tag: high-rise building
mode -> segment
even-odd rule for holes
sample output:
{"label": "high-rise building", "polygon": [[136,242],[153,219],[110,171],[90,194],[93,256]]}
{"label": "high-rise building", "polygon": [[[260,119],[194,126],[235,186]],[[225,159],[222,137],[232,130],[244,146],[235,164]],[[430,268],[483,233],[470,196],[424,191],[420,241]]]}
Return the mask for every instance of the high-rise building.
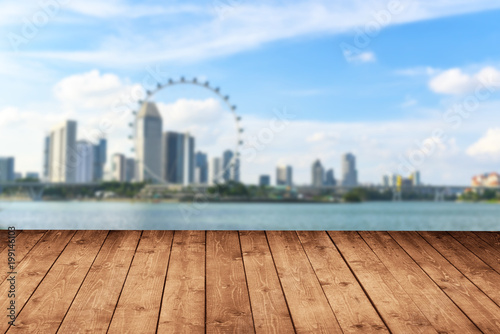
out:
{"label": "high-rise building", "polygon": [[14,175],[14,180],[19,180],[23,178],[23,176],[21,172],[15,172]]}
{"label": "high-rise building", "polygon": [[49,161],[50,141],[50,136],[46,136],[44,139],[44,145],[43,164],[43,170],[42,172],[43,180],[46,181],[49,179]]}
{"label": "high-rise building", "polygon": [[238,156],[237,156],[232,160],[234,160],[233,165],[230,170],[230,179],[237,182],[240,182],[240,160]]}
{"label": "high-rise building", "polygon": [[195,183],[201,184],[205,184],[208,183],[208,161],[207,154],[201,152],[197,152],[195,157],[196,163],[195,179]]}
{"label": "high-rise building", "polygon": [[291,186],[293,185],[293,180],[292,167],[288,165],[289,166],[278,166],[276,170],[276,185],[280,185]]}
{"label": "high-rise building", "polygon": [[345,186],[357,186],[358,182],[357,178],[356,161],[355,157],[352,153],[347,153],[342,156],[342,185]]}
{"label": "high-rise building", "polygon": [[76,121],[72,121],[68,120],[55,126],[50,133],[49,164],[49,182],[67,182],[71,183],[76,181],[77,167],[77,149],[76,145],[77,125]]}
{"label": "high-rise building", "polygon": [[26,172],[26,178],[29,179],[36,180],[34,179],[39,180],[39,173],[37,172]]}
{"label": "high-rise building", "polygon": [[383,175],[382,180],[382,186],[387,187],[391,186],[390,185],[390,180],[389,175]]}
{"label": "high-rise building", "polygon": [[183,185],[186,186],[194,182],[195,158],[195,141],[194,137],[190,136],[189,133],[185,133],[183,139],[184,139],[183,150],[184,148],[183,157]]}
{"label": "high-rise building", "polygon": [[328,169],[325,176],[325,180],[324,184],[327,186],[334,186],[336,185],[336,181],[334,175],[334,170],[332,169]]}
{"label": "high-rise building", "polygon": [[418,171],[416,171],[412,173],[410,177],[413,186],[419,186],[421,185],[420,172]]}
{"label": "high-rise building", "polygon": [[223,179],[222,159],[218,157],[215,157],[210,160],[209,167],[209,183],[213,185],[214,184],[222,183]]}
{"label": "high-rise building", "polygon": [[319,159],[313,163],[312,168],[312,186],[315,187],[322,187],[324,184],[324,169]]}
{"label": "high-rise building", "polygon": [[135,160],[132,158],[126,158],[125,163],[125,180],[126,182],[130,182],[134,180],[135,176]]}
{"label": "high-rise building", "polygon": [[76,182],[79,183],[88,183],[94,181],[94,162],[95,154],[94,145],[86,140],[77,141],[77,155]]}
{"label": "high-rise building", "polygon": [[14,181],[15,177],[14,167],[15,161],[13,157],[0,157],[0,182],[10,182]]}
{"label": "high-rise building", "polygon": [[105,138],[101,138],[97,144],[93,146],[93,171],[92,180],[95,182],[103,180],[104,174],[104,166],[106,162],[107,150],[107,142]]}
{"label": "high-rise building", "polygon": [[136,155],[136,180],[140,182],[146,181],[159,182],[161,178],[161,169],[162,129],[162,118],[155,104],[147,101],[143,106],[137,115],[136,126],[136,147],[135,151]]}
{"label": "high-rise building", "polygon": [[126,180],[126,159],[124,155],[122,154],[117,153],[113,155],[111,160],[112,178],[113,181],[125,182]]}
{"label": "high-rise building", "polygon": [[231,150],[227,150],[223,152],[223,167],[222,165],[223,171],[223,179],[226,183],[227,182],[232,179],[231,178],[231,173],[232,175],[231,169],[234,167],[230,164],[234,163],[232,162],[234,154]]}
{"label": "high-rise building", "polygon": [[268,175],[261,175],[259,178],[259,186],[270,186],[270,176]]}
{"label": "high-rise building", "polygon": [[162,139],[162,179],[169,183],[189,185],[188,184],[194,183],[195,160],[194,150],[195,142],[194,138],[189,135],[189,133],[165,132]]}

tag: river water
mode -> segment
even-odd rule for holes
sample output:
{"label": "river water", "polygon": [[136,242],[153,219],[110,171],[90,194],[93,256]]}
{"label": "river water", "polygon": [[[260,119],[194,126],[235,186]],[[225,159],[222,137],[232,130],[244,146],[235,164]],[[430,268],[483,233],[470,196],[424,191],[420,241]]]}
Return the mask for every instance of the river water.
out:
{"label": "river water", "polygon": [[372,202],[356,204],[345,204],[235,203],[211,203],[198,205],[169,203],[95,202],[5,202],[0,202],[0,228],[4,229],[9,226],[14,226],[18,229],[172,229],[199,229],[280,230],[470,230],[483,231],[500,230],[500,205],[483,203],[419,202]]}

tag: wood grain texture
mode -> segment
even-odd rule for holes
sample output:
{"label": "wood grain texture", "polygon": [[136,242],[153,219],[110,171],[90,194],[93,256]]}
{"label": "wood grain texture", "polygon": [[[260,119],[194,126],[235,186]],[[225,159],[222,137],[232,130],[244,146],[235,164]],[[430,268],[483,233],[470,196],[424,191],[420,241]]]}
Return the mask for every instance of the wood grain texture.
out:
{"label": "wood grain texture", "polygon": [[237,231],[207,231],[206,238],[206,316],[206,333],[254,333],[254,329],[247,286],[241,252],[238,233]]}
{"label": "wood grain texture", "polygon": [[388,333],[388,330],[354,276],[325,231],[298,231],[297,233],[308,257],[341,327],[344,333]]}
{"label": "wood grain texture", "polygon": [[500,308],[489,298],[463,275],[445,258],[429,244],[416,232],[389,232],[398,243],[428,275],[455,303],[476,325],[479,329],[486,333],[498,333],[500,330]]}
{"label": "wood grain texture", "polygon": [[449,232],[453,237],[472,252],[483,261],[491,267],[498,273],[500,274],[500,247],[496,248],[493,247],[475,234],[470,232]]}
{"label": "wood grain texture", "polygon": [[399,333],[438,333],[431,324],[401,285],[368,246],[357,232],[329,232],[332,239],[347,262],[389,328],[392,332]]}
{"label": "wood grain texture", "polygon": [[240,239],[247,281],[256,333],[293,333],[294,329],[276,270],[267,241],[267,239],[264,231],[240,231]]}
{"label": "wood grain texture", "polygon": [[465,276],[494,301],[497,305],[500,305],[500,275],[450,235],[446,232],[418,232],[426,240],[442,255],[460,271]]}
{"label": "wood grain texture", "polygon": [[307,257],[295,231],[270,231],[266,232],[268,241],[290,312],[297,333],[343,333]]}
{"label": "wood grain texture", "polygon": [[[75,231],[48,231],[26,256],[22,262],[16,268],[17,273],[16,282],[16,296],[15,300],[17,313],[18,315],[22,312],[22,308],[38,286],[75,233]],[[7,297],[3,297],[8,295],[9,286],[8,281],[3,281],[0,287],[0,309],[6,310],[10,301]],[[0,332],[5,332],[9,327],[8,321],[0,321]]]}
{"label": "wood grain texture", "polygon": [[[19,265],[25,257],[29,252],[36,244],[42,237],[46,233],[43,231],[33,230],[35,231],[26,231],[17,235],[15,243],[15,259],[16,265]],[[4,281],[7,277],[10,270],[8,270],[8,255],[9,249],[6,247],[0,252],[0,282]],[[5,242],[7,247],[7,234],[5,234]]]}
{"label": "wood grain texture", "polygon": [[164,291],[162,304],[158,327],[158,333],[191,333],[196,334],[205,332],[205,231],[176,231],[174,237],[166,281]]}
{"label": "wood grain texture", "polygon": [[[7,247],[8,241],[8,230],[0,230],[0,252],[3,252],[6,247]],[[20,235],[22,231],[23,230],[16,230],[17,235]]]}
{"label": "wood grain texture", "polygon": [[495,249],[500,250],[500,232],[475,232],[476,236],[477,235]]}
{"label": "wood grain texture", "polygon": [[[335,333],[378,332],[411,333],[415,332],[470,333],[481,331],[487,333],[500,333],[500,307],[492,300],[498,298],[498,285],[500,249],[500,234],[495,232],[352,232],[288,231],[284,232],[190,231],[25,231],[19,233],[16,243],[17,274],[16,291],[17,327],[9,327],[7,320],[0,322],[0,332],[39,333],[204,333]],[[0,296],[8,296],[8,280],[0,281]],[[10,300],[0,297],[0,308],[6,309]],[[4,247],[0,257],[7,254]]]}
{"label": "wood grain texture", "polygon": [[173,237],[173,231],[144,231],[142,235],[117,305],[108,333],[156,333],[158,318],[170,253],[171,245]]}
{"label": "wood grain texture", "polygon": [[479,333],[479,330],[453,302],[427,275],[399,245],[387,232],[359,232],[362,237],[382,262],[404,289],[437,331],[440,333]]}
{"label": "wood grain texture", "polygon": [[88,271],[107,235],[107,231],[78,231],[73,237],[31,297],[18,317],[16,326],[9,329],[8,333],[56,333],[58,328],[71,304]]}
{"label": "wood grain texture", "polygon": [[87,275],[80,289],[64,319],[59,330],[60,333],[105,333],[108,328],[127,274],[131,264],[141,233],[140,231],[110,231],[101,249]]}

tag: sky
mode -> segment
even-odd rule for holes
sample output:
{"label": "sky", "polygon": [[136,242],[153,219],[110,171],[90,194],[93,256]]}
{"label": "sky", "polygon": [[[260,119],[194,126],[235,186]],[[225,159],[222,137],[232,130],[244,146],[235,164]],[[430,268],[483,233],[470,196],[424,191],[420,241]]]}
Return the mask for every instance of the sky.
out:
{"label": "sky", "polygon": [[[293,165],[295,184],[311,183],[311,165],[318,158],[326,169],[334,168],[336,179],[342,179],[341,156],[348,151],[356,155],[360,183],[380,183],[383,174],[398,173],[405,176],[418,169],[425,184],[467,185],[473,175],[500,170],[500,2],[492,0],[436,0],[432,1],[402,0],[327,0],[305,1],[261,0],[148,1],[46,0],[29,3],[1,0],[0,7],[0,156],[15,156],[16,172],[42,172],[43,139],[53,126],[67,119],[78,121],[78,139],[94,140],[103,133],[108,140],[108,156],[119,152],[133,157],[130,123],[134,122],[133,112],[144,90],[156,83],[184,77],[208,82],[229,96],[242,120],[241,173],[244,183],[257,183],[259,174],[270,174],[274,184],[276,165]],[[190,131],[196,138],[196,148],[214,157],[237,146],[237,125],[224,101],[212,93],[197,86],[183,85],[162,90],[152,98],[162,112],[164,131]]]}

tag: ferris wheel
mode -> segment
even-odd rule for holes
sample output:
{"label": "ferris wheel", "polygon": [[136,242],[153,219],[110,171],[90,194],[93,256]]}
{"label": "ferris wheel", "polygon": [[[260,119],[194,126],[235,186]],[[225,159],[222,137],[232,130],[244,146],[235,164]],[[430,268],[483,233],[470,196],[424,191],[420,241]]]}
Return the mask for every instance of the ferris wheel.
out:
{"label": "ferris wheel", "polygon": [[[175,86],[184,85],[189,85],[201,88],[208,91],[219,99],[226,108],[232,115],[234,119],[234,129],[236,138],[232,152],[233,152],[233,156],[227,165],[222,167],[216,179],[221,179],[222,177],[229,169],[239,167],[240,155],[240,146],[243,145],[242,134],[244,130],[241,125],[241,117],[236,113],[237,106],[231,103],[229,95],[222,94],[220,88],[211,86],[209,81],[201,82],[196,78],[188,80],[183,77],[179,79],[170,79],[165,83],[158,83],[154,89],[145,91],[145,99],[137,101],[139,109],[140,110],[148,103],[153,101],[153,97],[159,92]],[[151,170],[151,168],[136,158],[137,164],[142,164],[142,166],[157,182],[166,184],[168,182],[161,176]],[[135,130],[137,119],[137,111],[131,111],[134,116],[134,121],[128,124],[132,129],[132,133],[129,137],[130,140],[135,141],[137,135]],[[131,151],[135,151],[133,147]]]}

